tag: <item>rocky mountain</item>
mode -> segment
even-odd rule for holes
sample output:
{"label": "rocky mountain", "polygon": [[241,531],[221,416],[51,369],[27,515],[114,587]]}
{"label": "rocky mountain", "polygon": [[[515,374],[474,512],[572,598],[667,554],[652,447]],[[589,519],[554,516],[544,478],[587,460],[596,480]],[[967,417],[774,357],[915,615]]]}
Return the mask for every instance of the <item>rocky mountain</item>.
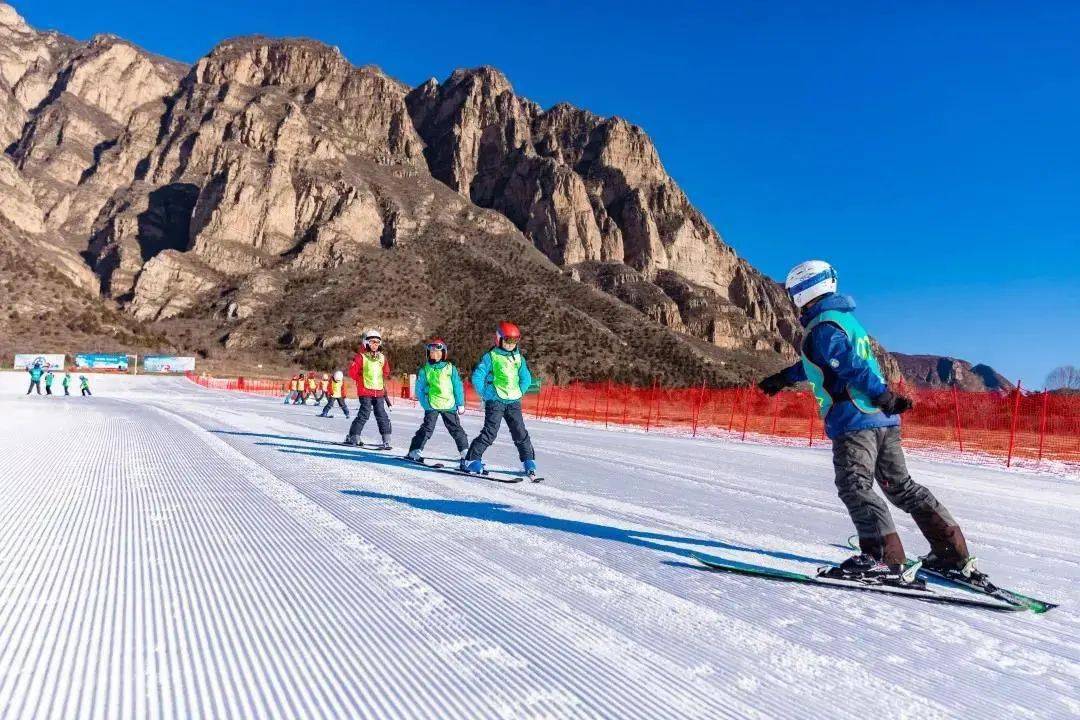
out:
{"label": "rocky mountain", "polygon": [[[447,334],[467,353],[479,352],[494,321],[509,316],[523,324],[540,367],[553,379],[617,377],[630,380],[738,382],[792,359],[799,331],[794,311],[782,288],[737,256],[667,174],[652,143],[641,129],[619,118],[602,118],[564,104],[546,110],[517,95],[501,73],[485,66],[410,88],[372,66],[354,67],[338,50],[317,42],[249,37],[224,41],[191,67],[162,58],[107,34],[84,42],[31,28],[7,5],[0,4],[0,223],[21,264],[46,268],[90,297],[133,338],[152,337],[205,356],[274,355],[289,361],[335,365],[349,352],[364,325],[384,326],[403,361],[411,364],[421,336]],[[66,322],[53,304],[42,309],[41,322]]]}
{"label": "rocky mountain", "polygon": [[900,371],[907,382],[918,388],[936,389],[954,386],[961,390],[972,391],[1010,391],[1016,386],[992,368],[983,364],[973,365],[967,361],[949,357],[930,355],[909,355],[892,351],[891,356],[896,360]]}

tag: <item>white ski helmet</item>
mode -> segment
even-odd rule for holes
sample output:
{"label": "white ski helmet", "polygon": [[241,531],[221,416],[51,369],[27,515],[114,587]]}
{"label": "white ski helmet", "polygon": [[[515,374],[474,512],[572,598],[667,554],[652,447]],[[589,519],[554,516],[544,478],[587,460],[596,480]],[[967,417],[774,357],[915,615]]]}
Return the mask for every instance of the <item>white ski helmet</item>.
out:
{"label": "white ski helmet", "polygon": [[333,375],[333,377],[334,381],[339,382],[343,380],[343,372],[340,370],[336,370]]}
{"label": "white ski helmet", "polygon": [[374,339],[382,340],[381,333],[376,329],[372,328],[364,329],[363,336],[363,342],[366,347],[369,340]]}
{"label": "white ski helmet", "polygon": [[813,300],[827,294],[837,292],[837,274],[829,263],[819,260],[810,260],[797,265],[788,273],[785,283],[785,287],[797,307],[801,309]]}

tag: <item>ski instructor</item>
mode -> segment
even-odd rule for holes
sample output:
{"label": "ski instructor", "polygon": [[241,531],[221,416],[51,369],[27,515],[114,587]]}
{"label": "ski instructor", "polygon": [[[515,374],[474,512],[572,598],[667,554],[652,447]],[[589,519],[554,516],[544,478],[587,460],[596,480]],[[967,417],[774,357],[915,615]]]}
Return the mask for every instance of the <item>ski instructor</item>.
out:
{"label": "ski instructor", "polygon": [[800,362],[762,380],[757,386],[770,397],[789,385],[809,380],[827,433],[833,443],[833,460],[837,490],[856,527],[861,553],[843,562],[835,572],[836,576],[902,585],[913,581],[915,572],[904,572],[906,554],[886,504],[874,490],[875,478],[890,502],[911,516],[931,546],[931,553],[923,559],[923,567],[969,580],[979,577],[961,529],[947,509],[927,489],[910,478],[901,444],[900,415],[914,406],[911,399],[889,391],[871,347],[870,337],[854,315],[855,303],[849,296],[837,294],[837,272],[825,261],[813,260],[796,265],[789,273],[784,284],[798,309],[804,330]]}

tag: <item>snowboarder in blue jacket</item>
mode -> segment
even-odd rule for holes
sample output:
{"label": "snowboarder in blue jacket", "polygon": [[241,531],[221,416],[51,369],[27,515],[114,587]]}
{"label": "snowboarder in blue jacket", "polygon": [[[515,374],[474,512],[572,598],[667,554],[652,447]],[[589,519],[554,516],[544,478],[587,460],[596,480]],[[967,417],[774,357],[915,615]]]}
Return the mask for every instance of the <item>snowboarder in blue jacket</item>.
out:
{"label": "snowboarder in blue jacket", "polygon": [[459,416],[465,410],[465,397],[463,384],[457,367],[448,360],[448,346],[441,338],[435,338],[426,344],[427,361],[418,369],[415,390],[417,399],[425,413],[422,424],[413,437],[406,458],[415,462],[423,462],[422,453],[424,447],[432,435],[439,417],[454,440],[460,457],[460,463],[463,470],[469,443],[467,436],[461,425]]}
{"label": "snowboarder in blue jacket", "polygon": [[900,415],[914,407],[910,398],[890,392],[872,349],[870,336],[854,316],[855,303],[849,296],[838,294],[836,271],[827,263],[818,260],[801,263],[789,272],[785,285],[799,311],[804,331],[799,362],[759,382],[759,388],[770,396],[797,382],[809,381],[829,438],[833,440],[833,459],[837,489],[857,529],[861,553],[845,561],[837,571],[844,576],[874,578],[896,584],[913,583],[915,572],[904,572],[906,554],[886,504],[874,490],[875,478],[890,502],[911,515],[932,549],[923,560],[924,567],[970,579],[984,578],[970,556],[963,533],[953,517],[928,489],[910,479],[901,444]]}
{"label": "snowboarder in blue jacket", "polygon": [[494,441],[504,418],[507,424],[526,473],[535,478],[536,472],[535,452],[523,419],[521,399],[532,383],[532,377],[526,361],[519,348],[521,333],[517,326],[508,322],[502,322],[497,325],[495,346],[485,353],[472,375],[472,383],[484,402],[485,418],[482,432],[472,441],[466,456],[468,472],[480,473],[484,471],[483,454]]}

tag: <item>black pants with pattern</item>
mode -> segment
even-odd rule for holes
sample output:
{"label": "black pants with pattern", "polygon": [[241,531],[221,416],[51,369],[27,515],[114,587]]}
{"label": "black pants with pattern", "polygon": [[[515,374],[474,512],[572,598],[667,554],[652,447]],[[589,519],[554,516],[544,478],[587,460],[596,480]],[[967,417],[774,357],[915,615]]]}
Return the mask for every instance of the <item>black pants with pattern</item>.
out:
{"label": "black pants with pattern", "polygon": [[470,445],[467,456],[468,461],[480,459],[496,438],[504,418],[516,447],[521,461],[535,459],[535,452],[528,432],[525,426],[520,402],[505,403],[497,401],[486,401],[485,406],[485,417],[483,429]]}
{"label": "black pants with pattern", "polygon": [[453,410],[443,411],[431,410],[425,412],[423,422],[414,435],[410,444],[410,451],[422,451],[427,441],[431,438],[438,420],[441,417],[445,427],[454,440],[459,452],[465,452],[470,445],[466,434],[461,425],[458,414]]}

